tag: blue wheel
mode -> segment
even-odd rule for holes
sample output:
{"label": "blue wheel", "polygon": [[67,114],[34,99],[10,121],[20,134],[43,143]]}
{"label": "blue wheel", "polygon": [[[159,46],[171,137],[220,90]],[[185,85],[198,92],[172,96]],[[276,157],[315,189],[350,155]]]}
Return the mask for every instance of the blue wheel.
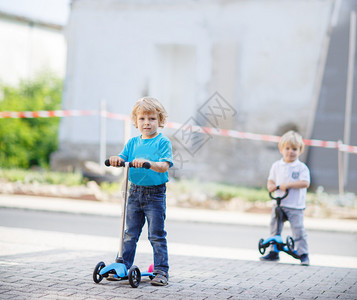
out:
{"label": "blue wheel", "polygon": [[103,262],[99,262],[96,266],[93,272],[93,279],[95,283],[99,283],[103,278],[103,276],[99,274],[100,270],[104,268],[105,267],[105,263]]}
{"label": "blue wheel", "polygon": [[128,279],[130,284],[133,288],[137,288],[139,285],[141,281],[141,273],[138,267],[134,265],[129,270],[128,275]]}

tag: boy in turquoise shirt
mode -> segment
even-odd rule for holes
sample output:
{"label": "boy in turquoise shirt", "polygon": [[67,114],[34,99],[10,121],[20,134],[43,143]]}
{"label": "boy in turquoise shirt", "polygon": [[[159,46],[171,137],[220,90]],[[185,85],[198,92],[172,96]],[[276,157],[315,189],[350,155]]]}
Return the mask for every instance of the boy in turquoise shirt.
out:
{"label": "boy in turquoise shirt", "polygon": [[[165,227],[166,209],[166,182],[168,182],[168,169],[173,166],[172,147],[170,140],[162,134],[157,132],[158,128],[164,126],[167,117],[167,113],[162,105],[156,98],[145,97],[138,100],[133,109],[131,117],[136,127],[141,133],[141,135],[130,139],[119,156],[111,156],[109,160],[112,166],[116,166],[122,161],[132,161],[135,168],[131,168],[129,172],[129,179],[131,183],[127,207],[126,229],[124,237],[123,256],[124,263],[128,269],[132,266],[135,256],[136,246],[146,219],[148,223],[148,238],[153,248],[154,260],[154,272],[155,277],[151,280],[151,285],[162,286],[168,284],[168,269],[169,271],[167,244]],[[142,168],[144,162],[149,162],[152,167],[148,170]]]}

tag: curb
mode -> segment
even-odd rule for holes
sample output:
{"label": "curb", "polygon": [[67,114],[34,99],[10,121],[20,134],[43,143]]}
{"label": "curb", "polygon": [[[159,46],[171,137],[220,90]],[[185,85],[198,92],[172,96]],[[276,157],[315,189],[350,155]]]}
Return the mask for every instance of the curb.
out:
{"label": "curb", "polygon": [[[33,196],[23,195],[10,195],[0,194],[0,208],[6,208],[23,209],[39,211],[47,211],[65,213],[94,215],[116,217],[121,217],[121,206],[119,203],[107,202],[102,202],[86,200],[75,200],[71,199]],[[188,208],[183,208],[167,206],[167,219],[171,221],[209,223],[268,227],[270,222],[270,214],[260,214],[236,212],[231,211],[211,210]],[[357,221],[353,220],[331,219],[311,218],[305,217],[305,228],[309,230],[340,232],[357,233]],[[289,227],[288,222],[285,226]]]}

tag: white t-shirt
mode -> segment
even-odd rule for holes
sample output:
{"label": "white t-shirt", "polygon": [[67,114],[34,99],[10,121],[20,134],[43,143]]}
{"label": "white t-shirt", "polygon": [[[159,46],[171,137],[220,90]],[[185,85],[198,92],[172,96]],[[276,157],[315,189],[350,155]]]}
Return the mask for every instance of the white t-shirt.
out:
{"label": "white t-shirt", "polygon": [[[275,162],[271,167],[268,179],[274,181],[277,186],[283,184],[290,182],[299,181],[306,181],[310,183],[310,172],[307,166],[298,159],[291,163],[287,163],[282,159]],[[289,189],[289,193],[287,197],[281,201],[281,206],[291,208],[300,209],[304,209],[306,206],[306,198],[307,188],[303,188],[299,189]],[[275,197],[282,197],[285,192],[278,190],[275,193]]]}

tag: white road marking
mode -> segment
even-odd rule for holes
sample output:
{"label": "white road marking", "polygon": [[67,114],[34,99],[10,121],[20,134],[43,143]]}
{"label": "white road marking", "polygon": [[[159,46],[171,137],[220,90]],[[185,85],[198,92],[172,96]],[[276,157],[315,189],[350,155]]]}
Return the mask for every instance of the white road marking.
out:
{"label": "white road marking", "polygon": [[[68,250],[83,250],[99,252],[111,252],[116,253],[119,245],[119,239],[110,237],[101,237],[88,235],[36,230],[19,228],[0,227],[0,256],[12,255],[29,253],[39,251],[59,249]],[[236,248],[196,245],[172,242],[168,244],[169,255],[181,255],[185,256],[214,258],[238,260],[259,261],[260,253],[256,250]],[[346,268],[357,268],[357,257],[347,256],[329,255],[313,253],[310,256],[310,262],[312,266],[320,266]],[[143,240],[138,242],[137,252],[152,254],[152,248],[148,240]],[[294,264],[298,264],[301,262],[284,253],[280,254],[280,263]]]}

